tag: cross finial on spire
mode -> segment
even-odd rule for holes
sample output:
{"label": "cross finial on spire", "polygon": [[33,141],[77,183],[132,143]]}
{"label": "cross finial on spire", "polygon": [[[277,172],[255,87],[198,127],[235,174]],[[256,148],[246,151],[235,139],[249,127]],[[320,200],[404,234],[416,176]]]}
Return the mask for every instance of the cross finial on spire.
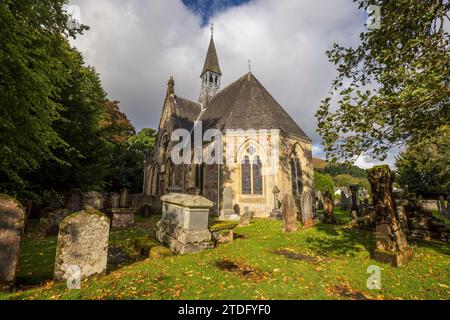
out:
{"label": "cross finial on spire", "polygon": [[251,61],[249,58],[248,63],[248,72],[251,73]]}
{"label": "cross finial on spire", "polygon": [[211,33],[211,37],[213,37],[214,29],[214,25],[212,22],[210,26]]}

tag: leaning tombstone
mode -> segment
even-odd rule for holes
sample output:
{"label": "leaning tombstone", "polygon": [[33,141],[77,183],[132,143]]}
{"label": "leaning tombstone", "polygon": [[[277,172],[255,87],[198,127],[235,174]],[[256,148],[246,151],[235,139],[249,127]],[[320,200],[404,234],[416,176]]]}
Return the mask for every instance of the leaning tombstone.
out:
{"label": "leaning tombstone", "polygon": [[381,262],[389,263],[396,267],[404,265],[412,256],[413,252],[407,241],[405,233],[402,227],[397,214],[392,195],[392,186],[395,176],[387,165],[380,165],[368,170],[368,179],[371,185],[373,202],[375,214],[376,228],[376,247],[374,255],[374,259]]}
{"label": "leaning tombstone", "polygon": [[0,194],[0,291],[11,289],[14,286],[18,267],[21,239],[24,231],[25,221],[25,211],[22,205],[15,199],[6,195]]}
{"label": "leaning tombstone", "polygon": [[293,197],[291,194],[286,194],[283,198],[282,202],[281,207],[283,218],[284,226],[283,231],[286,232],[293,232],[297,231],[297,227],[296,223],[297,219],[297,215],[296,211],[295,204]]}
{"label": "leaning tombstone", "polygon": [[83,195],[80,189],[74,189],[69,192],[69,193],[66,200],[66,208],[72,212],[77,212],[81,210],[82,210],[83,204]]}
{"label": "leaning tombstone", "polygon": [[107,263],[108,242],[110,223],[108,218],[103,214],[96,210],[87,210],[71,214],[62,221],[59,228],[54,271],[54,279],[57,281],[66,281],[70,274],[70,270],[75,268],[79,270],[81,279],[96,274],[101,274],[106,271]]}
{"label": "leaning tombstone", "polygon": [[85,210],[99,210],[103,209],[103,196],[100,192],[92,191],[87,193],[84,196],[84,200],[83,205]]}

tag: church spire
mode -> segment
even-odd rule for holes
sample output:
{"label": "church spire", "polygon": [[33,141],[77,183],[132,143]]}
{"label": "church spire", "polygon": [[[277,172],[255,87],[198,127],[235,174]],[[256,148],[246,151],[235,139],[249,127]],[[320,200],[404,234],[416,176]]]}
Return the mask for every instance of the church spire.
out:
{"label": "church spire", "polygon": [[211,25],[211,36],[208,49],[205,60],[203,70],[200,76],[202,80],[201,93],[200,92],[199,102],[205,106],[210,100],[220,89],[221,76],[222,74],[220,68],[216,50],[213,37],[214,27],[215,26]]}
{"label": "church spire", "polygon": [[203,70],[201,74],[201,78],[203,76],[205,72],[210,71],[219,75],[222,75],[220,68],[216,50],[213,37],[214,27],[212,23],[211,28],[211,36],[209,45],[207,53],[204,64]]}

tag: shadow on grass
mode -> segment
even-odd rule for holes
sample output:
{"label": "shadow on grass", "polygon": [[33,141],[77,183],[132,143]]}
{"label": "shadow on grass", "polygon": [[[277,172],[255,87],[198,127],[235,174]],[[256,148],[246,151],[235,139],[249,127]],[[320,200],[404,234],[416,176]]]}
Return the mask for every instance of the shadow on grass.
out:
{"label": "shadow on grass", "polygon": [[307,237],[305,241],[310,245],[311,249],[322,255],[328,256],[329,255],[346,255],[355,256],[364,249],[372,255],[375,249],[375,234],[372,232],[345,227],[320,223],[315,226],[318,231],[325,234],[325,237]]}
{"label": "shadow on grass", "polygon": [[413,241],[409,241],[410,243],[419,247],[430,249],[440,253],[446,255],[450,256],[450,244],[436,241],[415,240]]}

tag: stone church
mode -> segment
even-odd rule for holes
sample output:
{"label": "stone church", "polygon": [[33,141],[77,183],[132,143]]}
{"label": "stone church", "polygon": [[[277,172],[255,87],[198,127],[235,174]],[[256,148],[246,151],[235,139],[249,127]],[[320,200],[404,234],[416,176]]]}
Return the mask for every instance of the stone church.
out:
{"label": "stone church", "polygon": [[[287,194],[293,194],[299,215],[304,225],[312,224],[313,208],[313,172],[311,148],[312,141],[250,71],[224,88],[221,87],[221,71],[212,33],[200,78],[201,87],[198,102],[191,101],[176,95],[173,77],[168,81],[166,94],[159,125],[155,150],[145,163],[144,186],[144,194],[156,209],[160,209],[160,197],[170,192],[178,192],[202,195],[215,203],[211,213],[227,219],[236,218],[245,211],[253,212],[256,217],[268,217],[279,214],[280,200]],[[175,165],[171,153],[180,140],[173,140],[172,135],[176,129],[185,129],[192,137],[193,142],[186,145],[193,151],[185,154],[191,161]],[[220,147],[211,153],[217,161],[213,163],[194,159],[195,152],[193,145],[200,139],[200,155],[213,145]],[[222,135],[213,139],[205,139],[206,133],[213,128]]]}

